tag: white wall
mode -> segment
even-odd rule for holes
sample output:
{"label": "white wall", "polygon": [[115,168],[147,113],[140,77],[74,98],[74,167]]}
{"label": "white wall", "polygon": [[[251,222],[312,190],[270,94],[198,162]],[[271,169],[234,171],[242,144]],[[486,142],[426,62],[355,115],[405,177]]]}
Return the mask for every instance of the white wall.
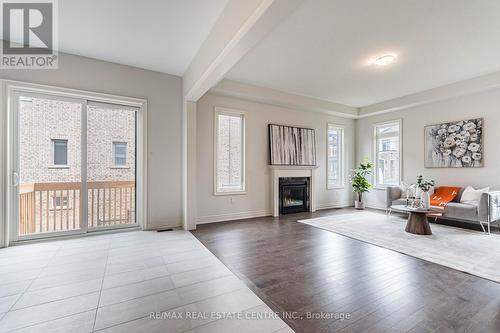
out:
{"label": "white wall", "polygon": [[[373,124],[378,122],[396,119],[402,119],[402,126],[403,130],[402,141],[403,181],[407,183],[414,183],[416,176],[420,174],[427,178],[434,179],[438,185],[454,185],[463,186],[470,185],[480,187],[489,186],[500,191],[500,155],[497,150],[500,142],[500,89],[478,94],[460,97],[445,101],[410,108],[396,112],[364,118],[357,121],[356,159],[359,163],[365,156],[373,160]],[[444,122],[469,119],[484,117],[484,168],[424,168],[424,126]],[[374,189],[365,196],[367,205],[380,208],[385,207],[385,191]]]}
{"label": "white wall", "polygon": [[[326,134],[328,122],[345,126],[345,146],[346,171],[351,169],[354,161],[354,120],[342,118],[316,112],[306,111],[298,111],[270,105],[246,101],[239,99],[210,94],[206,94],[197,102],[197,199],[198,223],[266,215],[271,215],[270,190],[270,174],[268,166],[268,124],[273,123],[305,127],[316,129],[317,161],[319,167],[316,171],[316,203],[319,208],[325,208],[352,205],[352,193],[347,178],[344,189],[326,190]],[[240,109],[247,112],[246,121],[246,170],[247,194],[227,196],[214,196],[214,164],[213,160],[214,140],[214,106]]]}
{"label": "white wall", "polygon": [[181,175],[182,171],[181,160],[182,138],[181,132],[182,102],[182,82],[180,77],[116,64],[93,59],[59,53],[59,70],[1,70],[0,79],[8,79],[118,95],[147,99],[148,103],[148,202],[148,228],[154,228],[168,226],[181,226]]}

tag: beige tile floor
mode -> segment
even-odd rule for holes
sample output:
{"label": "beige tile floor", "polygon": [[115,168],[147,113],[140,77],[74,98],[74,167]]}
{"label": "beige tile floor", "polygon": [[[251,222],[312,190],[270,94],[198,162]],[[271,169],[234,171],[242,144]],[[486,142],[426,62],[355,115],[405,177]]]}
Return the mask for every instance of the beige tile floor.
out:
{"label": "beige tile floor", "polygon": [[[272,311],[194,237],[189,232],[177,231],[159,233],[155,232],[134,231],[124,233],[110,234],[16,246],[0,250],[0,332],[125,332],[293,332],[281,319],[270,316]],[[178,314],[173,319],[150,319],[151,312],[164,312],[168,315]],[[233,314],[231,319],[221,318],[224,314]],[[269,314],[260,319],[253,319],[264,314]]]}

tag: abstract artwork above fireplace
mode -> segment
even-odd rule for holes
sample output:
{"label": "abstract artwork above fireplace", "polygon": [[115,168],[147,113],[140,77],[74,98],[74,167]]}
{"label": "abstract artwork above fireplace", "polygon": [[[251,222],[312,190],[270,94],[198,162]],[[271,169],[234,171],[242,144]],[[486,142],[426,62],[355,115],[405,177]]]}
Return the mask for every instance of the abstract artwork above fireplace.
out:
{"label": "abstract artwork above fireplace", "polygon": [[315,129],[294,127],[271,124],[269,126],[269,145],[270,165],[285,165],[308,166],[316,166]]}

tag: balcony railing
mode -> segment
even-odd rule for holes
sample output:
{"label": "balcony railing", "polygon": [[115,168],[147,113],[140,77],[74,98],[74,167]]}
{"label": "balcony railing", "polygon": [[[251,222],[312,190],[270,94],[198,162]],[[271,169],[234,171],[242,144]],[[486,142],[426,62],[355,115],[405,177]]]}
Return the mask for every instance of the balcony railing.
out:
{"label": "balcony railing", "polygon": [[[59,182],[57,183],[37,183],[21,184],[20,189],[19,218],[19,234],[23,235],[61,231],[77,230],[81,228],[81,210],[80,206],[81,182]],[[132,224],[136,223],[135,218],[135,181],[102,181],[87,183],[88,191],[88,228],[106,227],[115,225]]]}

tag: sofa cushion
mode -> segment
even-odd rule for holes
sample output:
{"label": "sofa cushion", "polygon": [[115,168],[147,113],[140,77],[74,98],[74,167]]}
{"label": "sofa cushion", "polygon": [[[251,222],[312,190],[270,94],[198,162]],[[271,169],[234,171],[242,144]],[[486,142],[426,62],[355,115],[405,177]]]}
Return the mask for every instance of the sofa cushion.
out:
{"label": "sofa cushion", "polygon": [[440,206],[440,207],[444,206],[448,203],[453,201],[456,196],[458,195],[460,188],[461,187],[442,186],[437,188],[436,189],[436,190],[433,195],[432,195],[430,200],[432,206]]}
{"label": "sofa cushion", "polygon": [[462,203],[475,205],[479,205],[479,202],[483,193],[489,192],[490,188],[488,187],[481,189],[475,189],[471,186],[467,186],[462,195],[460,202]]}
{"label": "sofa cushion", "polygon": [[463,193],[465,189],[465,187],[462,187],[459,191],[459,192],[456,197],[451,201],[454,202],[460,203],[461,198]]}
{"label": "sofa cushion", "polygon": [[446,217],[455,219],[466,220],[478,221],[478,211],[477,206],[473,205],[453,202],[449,202],[445,207],[445,212],[443,216],[445,219]]}
{"label": "sofa cushion", "polygon": [[406,205],[407,203],[406,199],[400,198],[401,199],[394,200],[392,203],[392,205]]}

